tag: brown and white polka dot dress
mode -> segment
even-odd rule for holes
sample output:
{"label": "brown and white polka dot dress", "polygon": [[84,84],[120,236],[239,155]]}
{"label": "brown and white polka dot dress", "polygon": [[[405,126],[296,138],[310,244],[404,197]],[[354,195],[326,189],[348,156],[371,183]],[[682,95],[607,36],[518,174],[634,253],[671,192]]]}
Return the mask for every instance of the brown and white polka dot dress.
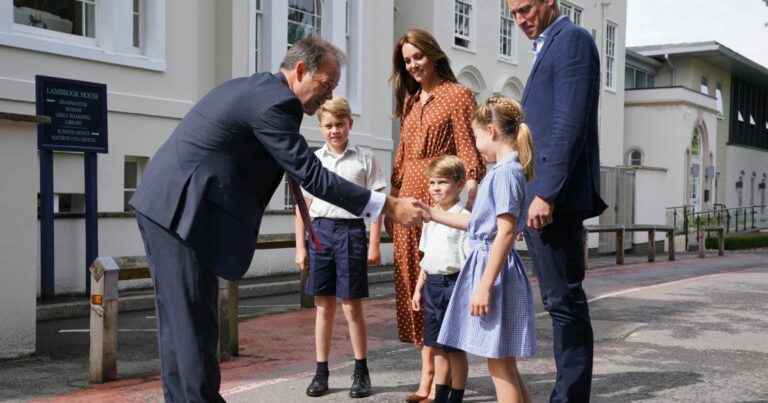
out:
{"label": "brown and white polka dot dress", "polygon": [[[475,140],[471,127],[471,121],[476,105],[474,96],[469,89],[459,84],[446,81],[433,89],[425,105],[420,102],[419,93],[406,101],[406,113],[402,121],[400,142],[397,151],[391,180],[393,188],[398,188],[400,197],[413,197],[429,203],[428,182],[425,171],[432,160],[445,155],[456,155],[464,162],[468,179],[480,180],[486,171],[480,155],[475,146]],[[422,343],[423,323],[422,312],[413,311],[410,303],[420,270],[421,253],[418,248],[421,232],[421,226],[405,227],[394,223],[393,232],[395,268],[396,314],[399,338],[402,342]]]}

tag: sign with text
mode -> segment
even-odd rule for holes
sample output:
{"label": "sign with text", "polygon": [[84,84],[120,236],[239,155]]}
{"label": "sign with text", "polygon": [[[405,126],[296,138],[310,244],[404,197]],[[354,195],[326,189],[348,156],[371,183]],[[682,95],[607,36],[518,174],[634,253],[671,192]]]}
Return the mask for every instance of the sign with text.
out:
{"label": "sign with text", "polygon": [[107,120],[107,89],[105,84],[94,83],[46,76],[36,76],[36,99],[37,115],[50,116],[52,123],[38,126],[38,149],[108,153]]}

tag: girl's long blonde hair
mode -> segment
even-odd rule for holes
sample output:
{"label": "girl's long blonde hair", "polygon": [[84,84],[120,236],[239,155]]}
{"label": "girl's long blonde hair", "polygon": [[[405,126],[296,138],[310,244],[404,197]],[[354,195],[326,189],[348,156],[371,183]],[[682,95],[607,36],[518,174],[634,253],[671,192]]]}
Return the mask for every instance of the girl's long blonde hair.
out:
{"label": "girl's long blonde hair", "polygon": [[473,122],[482,126],[493,124],[501,134],[509,138],[513,143],[527,180],[531,180],[533,176],[534,153],[530,129],[524,122],[524,115],[520,103],[512,99],[504,97],[492,96],[487,99],[483,104],[479,105],[473,118]]}

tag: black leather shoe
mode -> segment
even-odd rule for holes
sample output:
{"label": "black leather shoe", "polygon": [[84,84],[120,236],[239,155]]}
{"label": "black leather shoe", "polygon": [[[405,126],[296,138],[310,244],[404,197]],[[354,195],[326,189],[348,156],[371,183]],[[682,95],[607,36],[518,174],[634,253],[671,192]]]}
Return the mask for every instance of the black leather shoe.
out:
{"label": "black leather shoe", "polygon": [[350,389],[349,396],[352,398],[362,398],[367,397],[371,395],[371,384],[370,377],[368,371],[355,371],[352,377],[353,383]]}
{"label": "black leather shoe", "polygon": [[311,397],[318,397],[323,395],[327,393],[329,389],[328,384],[328,376],[323,377],[318,375],[315,375],[312,380],[306,391],[306,394]]}

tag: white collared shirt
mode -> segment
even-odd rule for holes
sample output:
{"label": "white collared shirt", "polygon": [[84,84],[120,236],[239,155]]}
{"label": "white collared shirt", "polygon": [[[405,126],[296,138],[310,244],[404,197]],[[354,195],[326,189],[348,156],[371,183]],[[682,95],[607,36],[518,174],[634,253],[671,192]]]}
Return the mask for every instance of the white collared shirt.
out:
{"label": "white collared shirt", "polygon": [[[372,151],[349,144],[341,155],[334,154],[326,144],[315,152],[325,168],[343,178],[349,181],[372,191],[382,191],[387,185],[383,172]],[[302,189],[304,196],[313,200],[309,208],[310,217],[314,218],[319,217],[328,218],[353,219],[358,217],[343,209],[321,199],[314,197]],[[381,206],[373,207],[376,192],[372,192],[368,207],[372,207],[371,216],[377,216],[383,206],[383,201],[380,202]]]}
{"label": "white collared shirt", "polygon": [[[467,257],[467,235],[466,231],[457,229],[432,221],[427,223],[423,224],[419,248],[424,254],[420,264],[422,270],[429,274],[449,275],[460,271]],[[450,213],[471,214],[464,207],[463,202],[459,202],[446,211]]]}
{"label": "white collared shirt", "polygon": [[542,49],[546,41],[546,39],[550,32],[552,27],[560,20],[568,17],[564,15],[560,15],[535,39],[533,41],[533,49],[534,57],[533,61],[534,65],[538,57],[538,56]]}

